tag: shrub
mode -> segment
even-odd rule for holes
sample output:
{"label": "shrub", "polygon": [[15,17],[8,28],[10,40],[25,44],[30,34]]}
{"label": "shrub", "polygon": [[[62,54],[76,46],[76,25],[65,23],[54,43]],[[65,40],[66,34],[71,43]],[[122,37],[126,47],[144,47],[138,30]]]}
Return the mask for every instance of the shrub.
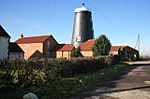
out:
{"label": "shrub", "polygon": [[120,63],[122,57],[119,55],[114,55],[112,61],[113,63],[111,64],[115,64]]}
{"label": "shrub", "polygon": [[113,64],[118,63],[113,59],[116,59],[112,56],[98,56],[100,57],[88,58],[73,58],[69,60],[65,59],[54,59],[30,60],[27,61],[23,60],[14,60],[0,61],[0,87],[8,87],[12,88],[17,87],[25,87],[33,85],[40,85],[45,83],[50,82],[61,79],[66,77],[70,77],[78,75],[84,73],[92,72],[106,67]]}
{"label": "shrub", "polygon": [[80,51],[81,51],[79,47],[77,48],[75,48],[71,54],[71,57],[83,57],[83,56]]}
{"label": "shrub", "polygon": [[94,56],[107,55],[109,54],[111,46],[110,40],[107,40],[109,39],[105,36],[107,35],[102,34],[104,35],[99,36],[96,40],[96,42],[93,47],[92,49],[93,51]]}

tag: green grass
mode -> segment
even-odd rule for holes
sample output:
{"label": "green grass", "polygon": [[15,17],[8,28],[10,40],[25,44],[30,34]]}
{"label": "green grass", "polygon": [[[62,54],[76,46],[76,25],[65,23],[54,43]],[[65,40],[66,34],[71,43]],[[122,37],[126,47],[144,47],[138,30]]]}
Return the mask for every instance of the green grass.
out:
{"label": "green grass", "polygon": [[8,99],[12,98],[16,99],[20,98],[25,94],[29,92],[32,92],[39,96],[41,99],[64,98],[69,97],[75,95],[80,95],[83,91],[88,90],[95,87],[96,86],[101,85],[106,82],[110,80],[118,75],[128,67],[128,64],[122,64],[124,63],[108,67],[101,70],[99,70],[95,72],[84,74],[74,77],[70,78],[66,78],[49,83],[39,86],[33,86],[28,88],[12,89],[0,89],[0,99]]}

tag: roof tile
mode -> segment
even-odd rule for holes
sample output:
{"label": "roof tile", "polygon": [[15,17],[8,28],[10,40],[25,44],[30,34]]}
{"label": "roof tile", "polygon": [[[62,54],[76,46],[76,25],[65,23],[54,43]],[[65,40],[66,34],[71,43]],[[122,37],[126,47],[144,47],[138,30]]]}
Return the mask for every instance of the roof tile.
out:
{"label": "roof tile", "polygon": [[81,43],[79,47],[80,47],[81,51],[91,51],[94,44],[95,44],[95,40],[91,39],[83,43]]}
{"label": "roof tile", "polygon": [[112,46],[110,50],[111,51],[118,51],[119,49],[129,47],[127,46]]}
{"label": "roof tile", "polygon": [[70,44],[58,44],[54,50],[59,51],[72,51],[73,50],[73,46]]}
{"label": "roof tile", "polygon": [[41,43],[48,39],[48,38],[52,36],[50,35],[46,35],[44,36],[38,36],[26,37],[20,38],[15,42],[18,43]]}

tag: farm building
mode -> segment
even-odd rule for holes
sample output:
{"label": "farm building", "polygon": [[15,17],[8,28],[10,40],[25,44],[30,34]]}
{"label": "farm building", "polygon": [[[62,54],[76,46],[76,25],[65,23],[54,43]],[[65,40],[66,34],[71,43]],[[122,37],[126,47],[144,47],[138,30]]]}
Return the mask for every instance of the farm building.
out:
{"label": "farm building", "polygon": [[9,46],[10,36],[9,35],[0,24],[0,58],[1,60],[6,59],[8,59],[9,55],[9,48],[8,50]]}
{"label": "farm building", "polygon": [[25,53],[24,54],[24,59],[39,58],[49,58],[54,57],[50,52],[51,48],[52,49],[57,45],[59,44],[57,42],[52,35],[36,36],[27,37],[23,37],[23,34],[20,39],[19,37],[18,41],[17,39],[16,42]]}
{"label": "farm building", "polygon": [[14,42],[10,42],[9,45],[9,59],[17,59],[15,58],[20,59],[24,59],[24,51],[20,48],[18,44]]}

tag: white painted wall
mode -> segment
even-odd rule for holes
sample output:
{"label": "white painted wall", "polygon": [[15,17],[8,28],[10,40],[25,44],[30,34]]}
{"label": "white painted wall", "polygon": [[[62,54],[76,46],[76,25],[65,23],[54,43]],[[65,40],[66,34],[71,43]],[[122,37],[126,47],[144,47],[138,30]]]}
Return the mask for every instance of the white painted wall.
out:
{"label": "white painted wall", "polygon": [[0,37],[0,59],[7,59],[8,57],[8,53],[9,49],[8,51],[9,43],[9,37]]}
{"label": "white painted wall", "polygon": [[23,53],[19,52],[10,52],[9,55],[9,59],[17,59],[15,58],[19,59],[23,59],[24,58]]}

